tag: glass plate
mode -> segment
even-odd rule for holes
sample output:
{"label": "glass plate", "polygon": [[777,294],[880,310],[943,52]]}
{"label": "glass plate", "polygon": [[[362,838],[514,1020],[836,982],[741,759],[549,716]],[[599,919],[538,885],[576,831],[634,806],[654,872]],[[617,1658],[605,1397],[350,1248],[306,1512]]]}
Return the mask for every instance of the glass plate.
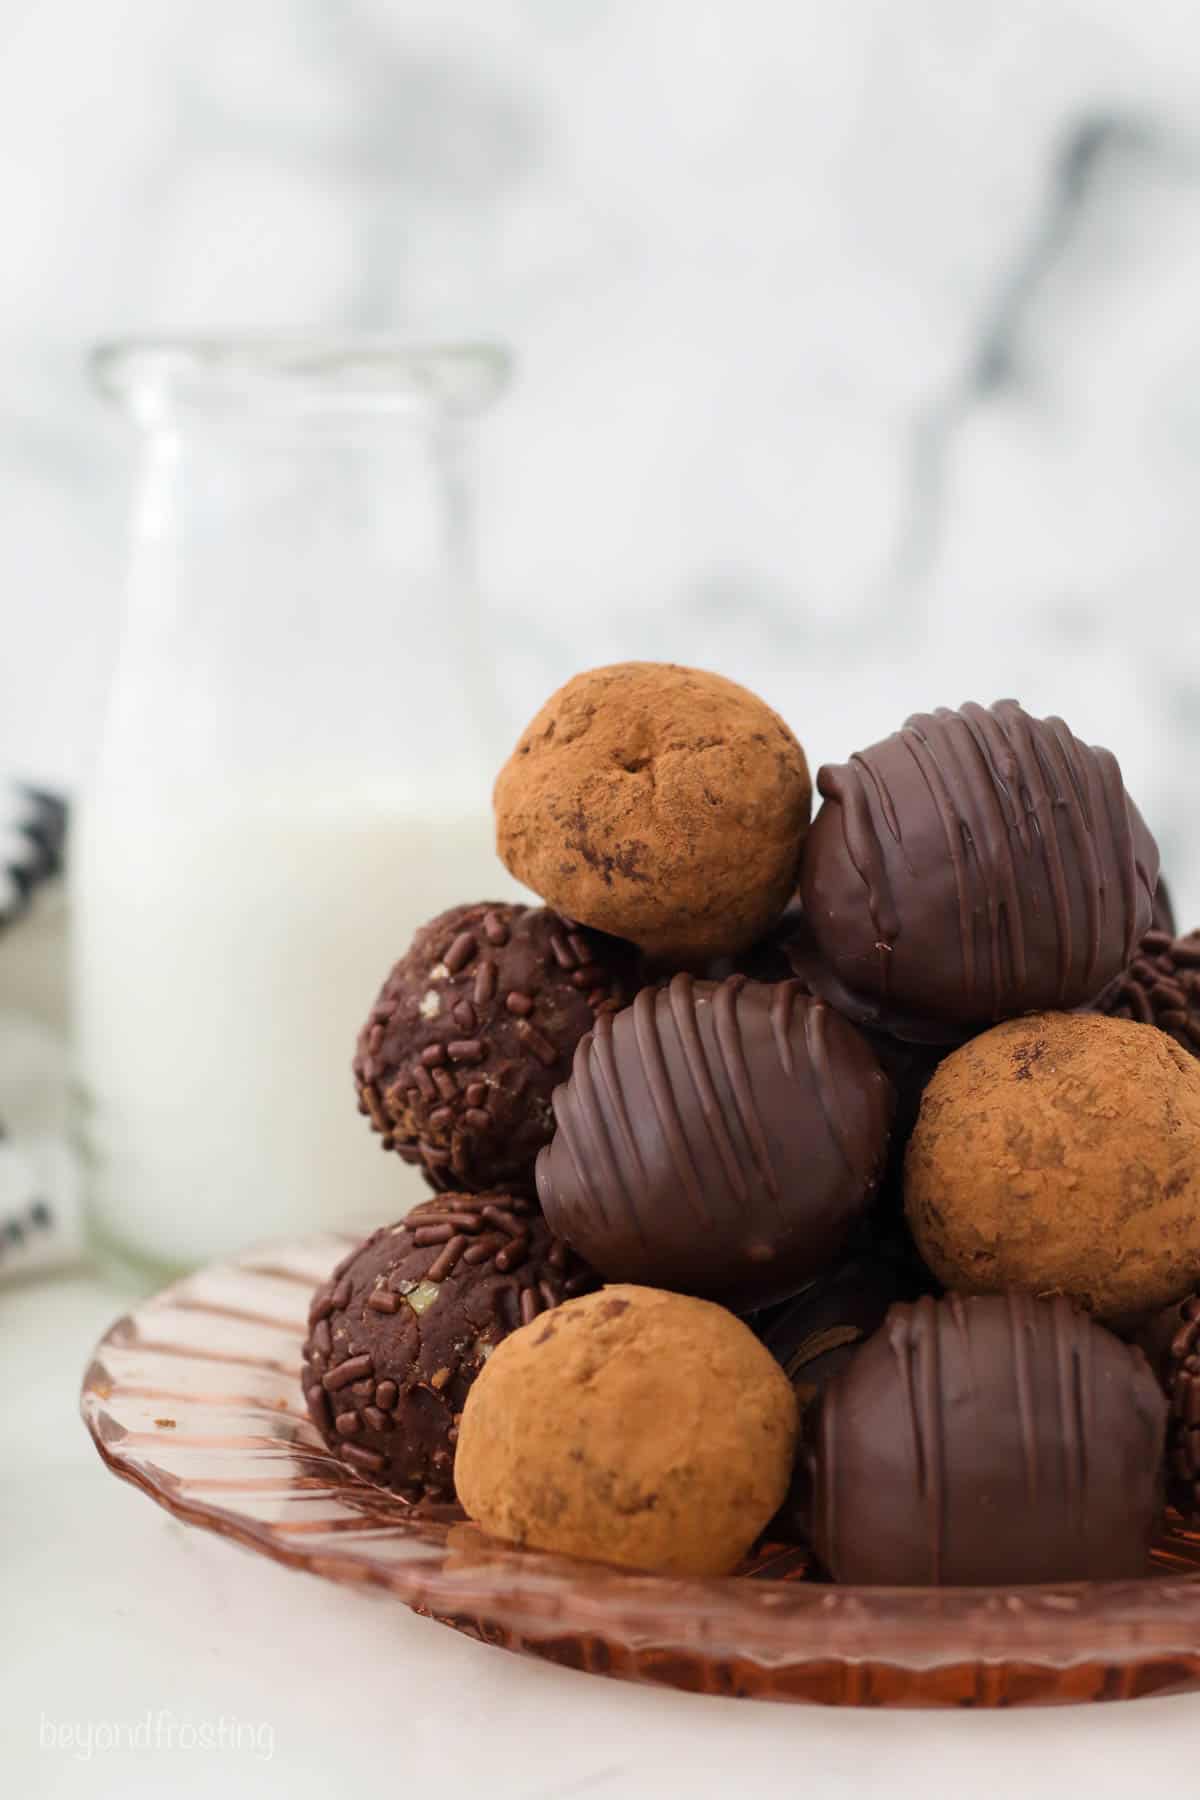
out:
{"label": "glass plate", "polygon": [[391,1594],[411,1608],[481,1640],[585,1671],[713,1694],[829,1704],[987,1706],[1106,1700],[1200,1688],[1200,1538],[1173,1521],[1154,1553],[1155,1572],[1145,1580],[1002,1590],[856,1589],[810,1581],[802,1552],[762,1545],[740,1575],[719,1581],[649,1577],[497,1544],[448,1507],[425,1513],[365,1483],[327,1453],[305,1415],[298,1382],[308,1299],[352,1240],[327,1236],[257,1252],[201,1270],[119,1319],[100,1343],[83,1382],[82,1414],[105,1463],[181,1519],[225,1535],[286,1565]]}

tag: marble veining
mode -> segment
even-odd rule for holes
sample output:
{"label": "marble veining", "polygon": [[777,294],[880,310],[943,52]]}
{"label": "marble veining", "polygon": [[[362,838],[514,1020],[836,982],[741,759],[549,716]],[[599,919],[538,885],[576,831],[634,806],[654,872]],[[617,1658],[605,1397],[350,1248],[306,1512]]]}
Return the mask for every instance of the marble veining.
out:
{"label": "marble veining", "polygon": [[89,396],[81,359],[90,339],[115,332],[314,326],[507,339],[521,374],[480,445],[482,552],[491,654],[511,731],[578,664],[633,653],[723,666],[784,710],[816,762],[841,759],[918,709],[1011,693],[1114,749],[1161,842],[1185,925],[1200,921],[1200,846],[1191,844],[1192,760],[1200,743],[1200,611],[1194,600],[1200,465],[1200,42],[1190,8],[1049,0],[1031,13],[962,0],[767,8],[767,23],[710,0],[430,0],[131,6],[124,0],[0,4],[0,211],[6,235],[6,298],[0,338],[0,586],[19,651],[0,660],[0,767],[71,784],[88,765],[118,624],[127,439]]}

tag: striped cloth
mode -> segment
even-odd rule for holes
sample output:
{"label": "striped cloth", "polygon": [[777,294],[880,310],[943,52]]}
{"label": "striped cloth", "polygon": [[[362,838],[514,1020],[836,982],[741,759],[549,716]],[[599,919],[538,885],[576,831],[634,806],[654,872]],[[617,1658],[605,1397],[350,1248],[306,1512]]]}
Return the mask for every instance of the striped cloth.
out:
{"label": "striped cloth", "polygon": [[[66,1041],[44,1021],[30,1017],[0,977],[0,1283],[78,1261],[83,1247],[79,1163],[67,1133],[69,1061]],[[36,894],[62,874],[68,819],[67,805],[59,796],[24,782],[0,780],[0,942],[6,963],[20,962],[25,931],[35,927],[23,920]]]}
{"label": "striped cloth", "polygon": [[68,815],[67,803],[59,796],[24,783],[10,780],[0,784],[0,931],[8,927],[27,907],[36,889],[62,872]]}

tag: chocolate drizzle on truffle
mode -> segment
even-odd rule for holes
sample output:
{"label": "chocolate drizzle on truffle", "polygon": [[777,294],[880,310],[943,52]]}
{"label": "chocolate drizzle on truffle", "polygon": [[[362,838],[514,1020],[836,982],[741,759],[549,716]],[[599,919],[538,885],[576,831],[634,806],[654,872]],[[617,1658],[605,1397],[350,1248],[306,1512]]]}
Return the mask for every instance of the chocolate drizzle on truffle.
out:
{"label": "chocolate drizzle on truffle", "polygon": [[793,982],[762,986],[737,975],[718,985],[679,975],[664,989],[643,989],[631,1009],[601,1019],[576,1052],[571,1081],[553,1096],[558,1132],[538,1163],[538,1188],[549,1223],[612,1280],[640,1281],[756,1305],[792,1292],[831,1261],[872,1195],[884,1160],[893,1101],[889,1084],[859,1033]]}
{"label": "chocolate drizzle on truffle", "polygon": [[1143,1573],[1159,1500],[1159,1474],[1165,1405],[1145,1358],[1059,1298],[1040,1300],[1016,1294],[982,1298],[950,1297],[892,1308],[882,1328],[824,1393],[816,1447],[814,1545],[823,1563],[839,1580],[869,1583],[959,1585],[1132,1577]]}
{"label": "chocolate drizzle on truffle", "polygon": [[1035,720],[1010,700],[985,709],[977,705],[913,716],[898,734],[817,775],[824,804],[806,845],[801,884],[805,913],[835,977],[851,991],[901,1015],[923,1015],[950,1028],[995,1020],[1038,1007],[1070,1008],[1091,998],[1130,958],[1150,922],[1159,861],[1153,840],[1125,793],[1118,765],[1109,752],[1084,746],[1060,719]]}

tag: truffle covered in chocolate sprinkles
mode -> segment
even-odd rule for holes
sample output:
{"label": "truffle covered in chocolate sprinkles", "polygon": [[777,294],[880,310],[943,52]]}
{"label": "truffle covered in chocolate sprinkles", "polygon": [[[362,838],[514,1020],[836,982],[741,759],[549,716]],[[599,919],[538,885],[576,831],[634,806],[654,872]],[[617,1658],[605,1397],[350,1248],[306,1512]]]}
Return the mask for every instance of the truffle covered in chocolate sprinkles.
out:
{"label": "truffle covered in chocolate sprinkles", "polygon": [[958,1295],[893,1308],[882,1327],[823,1393],[814,1458],[813,1546],[825,1567],[839,1581],[889,1585],[982,1585],[1136,1577],[1145,1574],[1150,1539],[1157,1520],[1166,1404],[1145,1358],[1064,1300],[1011,1295],[967,1298]]}
{"label": "truffle covered in chocolate sprinkles", "polygon": [[593,1273],[552,1234],[530,1200],[498,1193],[490,1195],[447,1194],[419,1205],[397,1224],[377,1230],[346,1258],[313,1296],[304,1351],[303,1383],[310,1416],[330,1448],[360,1474],[411,1499],[453,1499],[453,1463],[458,1421],[469,1388],[495,1346],[512,1331],[563,1300],[596,1287]]}
{"label": "truffle covered in chocolate sprinkles", "polygon": [[821,993],[860,1021],[912,1037],[960,1037],[965,1030],[1033,1010],[1074,1008],[1090,1001],[1129,963],[1151,922],[1158,867],[1158,847],[1124,788],[1117,760],[1108,751],[1083,745],[1060,719],[1037,720],[1011,700],[986,709],[976,705],[915,715],[894,735],[817,775],[824,803],[807,840],[801,874],[800,898],[834,984]]}
{"label": "truffle covered in chocolate sprinkles", "polygon": [[538,1162],[538,1188],[548,1222],[610,1280],[642,1283],[724,1300],[734,1307],[753,1307],[793,1293],[832,1261],[873,1195],[885,1160],[893,1103],[891,1086],[859,1032],[793,981],[764,986],[737,975],[719,984],[677,975],[665,989],[644,989],[632,1007],[601,1019],[577,1049],[571,1080],[554,1095],[557,1134]]}
{"label": "truffle covered in chocolate sprinkles", "polygon": [[1153,1025],[1168,1033],[1184,1048],[1200,1058],[1200,930],[1175,939],[1161,931],[1151,930],[1142,939],[1136,957],[1093,1004],[1090,1010]]}
{"label": "truffle covered in chocolate sprinkles", "polygon": [[532,1191],[534,1159],[553,1131],[550,1100],[554,1087],[566,1078],[575,1046],[601,1013],[627,1003],[638,987],[638,953],[617,940],[573,926],[549,910],[495,902],[452,908],[419,930],[410,949],[391,972],[360,1036],[354,1067],[360,1107],[388,1148],[421,1167],[434,1187],[479,1190],[500,1186]]}
{"label": "truffle covered in chocolate sprinkles", "polygon": [[1156,1370],[1168,1398],[1166,1469],[1168,1496],[1190,1522],[1200,1516],[1200,1293],[1194,1293],[1160,1311],[1137,1337]]}

